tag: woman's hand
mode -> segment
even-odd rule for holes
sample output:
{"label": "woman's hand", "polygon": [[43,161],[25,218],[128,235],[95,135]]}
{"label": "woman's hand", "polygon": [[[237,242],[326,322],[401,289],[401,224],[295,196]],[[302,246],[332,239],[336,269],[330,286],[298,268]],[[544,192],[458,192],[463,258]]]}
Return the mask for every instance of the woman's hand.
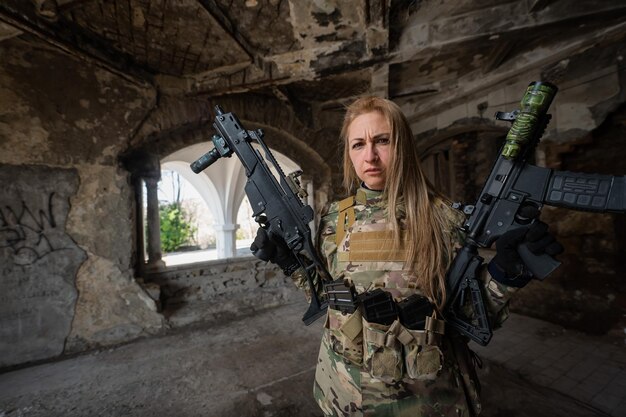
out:
{"label": "woman's hand", "polygon": [[271,262],[279,266],[286,275],[290,275],[300,266],[298,261],[289,249],[283,239],[277,236],[270,236],[266,230],[260,227],[254,240],[250,247],[250,249],[255,257],[261,260]]}
{"label": "woman's hand", "polygon": [[518,247],[523,244],[535,255],[547,254],[551,256],[557,255],[563,252],[563,247],[549,231],[547,224],[537,220],[531,226],[515,229],[505,233],[496,241],[496,254],[490,263],[489,267],[489,271],[495,280],[506,285],[517,287],[521,287],[527,284],[533,276],[524,263],[518,251]]}

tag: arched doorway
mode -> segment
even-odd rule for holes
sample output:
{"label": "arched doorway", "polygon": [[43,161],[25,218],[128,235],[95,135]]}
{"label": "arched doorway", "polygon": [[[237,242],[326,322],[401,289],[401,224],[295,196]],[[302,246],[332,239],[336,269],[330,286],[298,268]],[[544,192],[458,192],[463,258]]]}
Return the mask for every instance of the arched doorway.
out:
{"label": "arched doorway", "polygon": [[[181,205],[189,210],[195,210],[190,217],[195,223],[198,236],[205,235],[214,236],[215,246],[208,245],[206,240],[196,239],[198,253],[172,256],[166,254],[163,259],[167,265],[244,256],[249,254],[248,247],[256,232],[257,226],[250,217],[248,203],[244,190],[247,178],[243,167],[236,157],[221,159],[199,174],[192,173],[190,164],[213,147],[209,141],[192,145],[174,152],[160,160],[161,170],[176,173],[192,191],[181,197]],[[279,152],[271,150],[285,174],[301,169],[298,164]],[[313,195],[312,182],[304,180],[304,185],[308,187],[310,195]],[[185,201],[186,196],[191,200],[201,200],[201,205],[196,201]],[[310,199],[307,204],[314,205],[314,200]]]}

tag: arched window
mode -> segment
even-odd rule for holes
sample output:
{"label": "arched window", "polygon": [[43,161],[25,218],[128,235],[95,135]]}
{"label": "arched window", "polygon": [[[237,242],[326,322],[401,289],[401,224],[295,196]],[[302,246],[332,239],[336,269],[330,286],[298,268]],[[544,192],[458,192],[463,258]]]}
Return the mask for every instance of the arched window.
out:
{"label": "arched window", "polygon": [[452,136],[433,139],[420,145],[420,158],[425,174],[437,190],[454,201],[469,203],[474,203],[489,173],[503,140],[502,134],[498,131],[481,131],[475,130],[456,134]]}

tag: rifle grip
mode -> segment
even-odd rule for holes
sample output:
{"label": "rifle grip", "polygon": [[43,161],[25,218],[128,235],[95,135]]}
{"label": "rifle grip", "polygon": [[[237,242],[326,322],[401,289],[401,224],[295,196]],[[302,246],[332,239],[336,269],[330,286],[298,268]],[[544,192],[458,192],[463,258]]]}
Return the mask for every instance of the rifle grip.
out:
{"label": "rifle grip", "polygon": [[561,265],[561,262],[547,254],[536,255],[531,252],[526,243],[517,246],[517,251],[528,269],[533,275],[533,276],[539,280],[543,280],[559,266]]}

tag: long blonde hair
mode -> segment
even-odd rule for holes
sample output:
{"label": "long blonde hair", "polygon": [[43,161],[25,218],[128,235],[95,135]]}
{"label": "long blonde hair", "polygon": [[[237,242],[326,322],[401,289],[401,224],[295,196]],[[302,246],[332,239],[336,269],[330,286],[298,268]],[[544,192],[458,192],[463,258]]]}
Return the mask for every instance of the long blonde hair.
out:
{"label": "long blonde hair", "polygon": [[[383,199],[387,200],[387,215],[392,227],[394,250],[404,246],[406,253],[406,266],[417,278],[417,283],[422,292],[440,308],[444,305],[446,296],[445,276],[452,248],[451,240],[447,236],[449,224],[442,210],[436,207],[437,200],[445,199],[434,188],[423,173],[409,123],[399,107],[391,101],[377,97],[363,97],[348,106],[344,119],[341,134],[344,144],[344,186],[349,193],[353,194],[360,182],[349,156],[348,129],[353,120],[361,114],[378,112],[384,116],[390,126],[390,158],[388,162]],[[403,202],[406,212],[406,224],[404,229],[395,212]]]}

